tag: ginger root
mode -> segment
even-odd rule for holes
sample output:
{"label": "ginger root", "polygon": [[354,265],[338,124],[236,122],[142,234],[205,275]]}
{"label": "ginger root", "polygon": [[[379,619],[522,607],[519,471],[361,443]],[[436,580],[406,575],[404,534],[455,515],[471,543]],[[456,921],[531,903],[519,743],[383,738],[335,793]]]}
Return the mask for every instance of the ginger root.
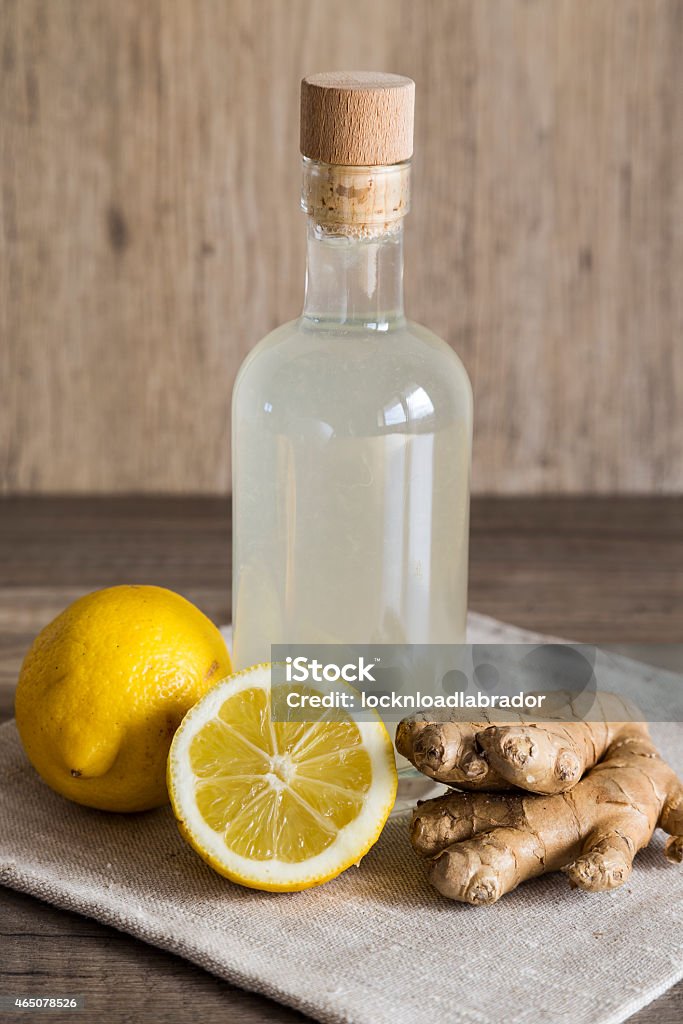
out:
{"label": "ginger root", "polygon": [[548,721],[543,723],[527,722],[521,717],[514,723],[438,721],[419,716],[404,719],[399,724],[396,736],[396,749],[421,772],[438,782],[469,790],[506,791],[512,786],[535,793],[554,794],[568,791],[581,779],[585,772],[599,761],[609,747],[623,736],[632,736],[636,731],[647,737],[647,726],[635,721],[610,721],[610,717],[630,718],[631,710],[615,694],[596,694],[594,712],[597,721]]}
{"label": "ginger root", "polygon": [[657,825],[671,834],[664,851],[670,861],[683,862],[683,785],[652,744],[645,727],[632,723],[630,734],[625,731],[611,743],[605,757],[569,792],[549,796],[514,793],[453,792],[418,805],[413,815],[411,841],[416,851],[427,859],[429,879],[448,898],[476,905],[491,904],[525,880],[559,869],[567,875],[571,886],[590,891],[612,890],[623,884],[629,876],[635,854],[648,844]]}

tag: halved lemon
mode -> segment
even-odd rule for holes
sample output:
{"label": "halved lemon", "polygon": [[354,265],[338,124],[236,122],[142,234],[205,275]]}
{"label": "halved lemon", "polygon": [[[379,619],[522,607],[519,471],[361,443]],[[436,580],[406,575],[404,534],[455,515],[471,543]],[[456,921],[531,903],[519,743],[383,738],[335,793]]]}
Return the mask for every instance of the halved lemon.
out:
{"label": "halved lemon", "polygon": [[[260,665],[235,674],[218,685],[188,713],[175,735],[169,756],[168,783],[172,805],[182,834],[201,857],[219,873],[244,886],[275,891],[300,890],[322,884],[358,862],[376,841],[395,802],[397,779],[393,749],[387,730],[378,715],[371,721],[355,721],[348,712],[337,709],[323,712],[315,722],[271,722],[271,666]],[[303,686],[300,692],[326,694],[333,688],[324,682]],[[355,692],[337,681],[333,690]]]}

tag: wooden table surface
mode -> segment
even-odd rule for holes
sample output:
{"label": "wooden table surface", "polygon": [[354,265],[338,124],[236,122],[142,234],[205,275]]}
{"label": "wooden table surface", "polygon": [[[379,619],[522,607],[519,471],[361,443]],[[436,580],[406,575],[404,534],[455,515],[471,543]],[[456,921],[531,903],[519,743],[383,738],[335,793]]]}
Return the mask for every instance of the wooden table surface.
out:
{"label": "wooden table surface", "polygon": [[[593,642],[680,642],[683,619],[683,499],[665,498],[607,499],[478,499],[472,505],[470,608],[523,626]],[[230,523],[228,501],[206,498],[4,498],[0,503],[0,721],[11,716],[13,690],[23,653],[37,631],[75,597],[92,589],[124,582],[155,583],[180,591],[219,623],[229,621]],[[7,889],[0,889],[0,995],[82,993],[88,998],[87,1012],[78,1019],[169,1024],[198,1018],[204,1023],[305,1022],[303,1015],[233,987],[182,960],[87,919],[55,909]],[[679,1024],[683,1018],[683,983],[631,1018],[634,1024]],[[25,1012],[2,1019],[30,1020]]]}

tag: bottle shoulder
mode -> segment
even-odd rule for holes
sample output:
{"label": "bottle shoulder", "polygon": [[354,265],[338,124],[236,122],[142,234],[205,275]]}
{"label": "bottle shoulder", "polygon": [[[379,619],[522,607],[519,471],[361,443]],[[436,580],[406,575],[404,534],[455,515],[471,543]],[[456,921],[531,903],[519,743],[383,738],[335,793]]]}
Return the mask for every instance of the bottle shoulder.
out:
{"label": "bottle shoulder", "polygon": [[299,417],[333,421],[337,432],[346,421],[352,430],[362,421],[381,423],[397,429],[420,420],[424,429],[435,419],[442,423],[452,419],[471,419],[472,393],[468,375],[461,360],[448,344],[427,328],[409,321],[402,321],[386,331],[349,329],[312,328],[310,322],[299,319],[280,326],[260,341],[246,358],[238,374],[233,395],[235,410],[269,409],[269,419],[276,410],[297,410]]}
{"label": "bottle shoulder", "polygon": [[425,326],[413,321],[407,321],[406,326],[411,337],[418,343],[427,347],[437,353],[443,360],[446,366],[450,368],[451,374],[458,378],[461,384],[469,393],[471,399],[472,389],[470,378],[464,363],[454,348],[444,339]]}
{"label": "bottle shoulder", "polygon": [[253,364],[262,360],[265,355],[272,349],[276,349],[284,343],[297,339],[298,333],[299,318],[282,324],[275,328],[259,340],[244,358],[238,370],[235,385],[239,382],[240,378],[245,375]]}
{"label": "bottle shoulder", "polygon": [[352,365],[359,369],[370,364],[396,364],[401,361],[405,367],[413,370],[417,367],[435,364],[464,378],[469,386],[469,378],[463,362],[449,343],[425,326],[407,319],[385,331],[349,328],[318,329],[301,317],[280,325],[266,335],[252,348],[243,361],[238,372],[238,378],[255,365],[261,373],[269,364],[275,370],[289,364],[303,364],[308,360],[340,370]]}

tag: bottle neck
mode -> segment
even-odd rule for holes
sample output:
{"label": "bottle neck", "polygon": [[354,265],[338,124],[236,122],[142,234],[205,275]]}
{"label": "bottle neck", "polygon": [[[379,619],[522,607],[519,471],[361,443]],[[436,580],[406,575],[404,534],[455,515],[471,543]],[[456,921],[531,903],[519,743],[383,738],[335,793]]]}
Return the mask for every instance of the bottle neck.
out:
{"label": "bottle neck", "polygon": [[403,235],[402,224],[380,237],[368,239],[325,234],[311,217],[308,227],[306,284],[303,317],[322,325],[354,325],[376,330],[387,330],[389,326],[403,319]]}
{"label": "bottle neck", "polygon": [[385,167],[360,168],[321,164],[305,159],[302,205],[308,214],[308,232],[306,287],[303,317],[317,325],[335,328],[343,325],[382,331],[403,320],[403,219],[409,203],[409,163]]}

